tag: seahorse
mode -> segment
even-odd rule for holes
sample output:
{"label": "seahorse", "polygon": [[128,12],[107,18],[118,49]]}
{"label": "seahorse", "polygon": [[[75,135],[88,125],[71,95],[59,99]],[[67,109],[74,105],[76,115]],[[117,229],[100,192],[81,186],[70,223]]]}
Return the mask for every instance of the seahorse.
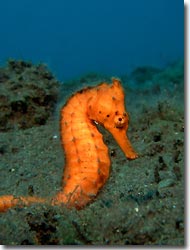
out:
{"label": "seahorse", "polygon": [[97,122],[110,132],[128,159],[134,159],[138,157],[129,140],[126,133],[128,129],[129,118],[128,114],[125,110],[124,93],[120,80],[114,77],[111,84],[104,82],[94,87],[85,88],[77,92],[71,96],[61,110],[60,121],[60,128],[61,140],[65,155],[65,164],[62,183],[62,188],[53,198],[49,199],[34,197],[16,197],[12,195],[0,196],[0,212],[6,212],[10,207],[29,205],[35,203],[47,203],[53,205],[64,205],[70,208],[82,209],[96,197],[99,191],[103,187],[109,176],[111,164],[107,147],[104,143],[102,135],[97,128]]}

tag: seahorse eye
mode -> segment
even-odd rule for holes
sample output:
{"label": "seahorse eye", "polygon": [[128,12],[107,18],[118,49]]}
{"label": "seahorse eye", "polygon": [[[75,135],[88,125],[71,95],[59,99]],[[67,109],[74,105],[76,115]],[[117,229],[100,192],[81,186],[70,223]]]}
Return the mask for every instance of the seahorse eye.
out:
{"label": "seahorse eye", "polygon": [[116,128],[120,128],[124,127],[127,121],[125,116],[120,115],[116,115],[114,119],[115,126]]}

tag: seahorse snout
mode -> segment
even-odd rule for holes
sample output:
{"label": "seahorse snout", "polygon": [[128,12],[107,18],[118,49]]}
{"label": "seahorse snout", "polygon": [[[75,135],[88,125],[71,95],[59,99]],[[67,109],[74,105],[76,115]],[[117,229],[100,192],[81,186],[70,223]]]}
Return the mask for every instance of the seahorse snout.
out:
{"label": "seahorse snout", "polygon": [[124,125],[120,125],[120,127],[110,127],[106,129],[112,134],[112,135],[124,153],[127,158],[130,159],[134,159],[138,157],[137,153],[134,150],[128,138],[126,133],[127,129]]}

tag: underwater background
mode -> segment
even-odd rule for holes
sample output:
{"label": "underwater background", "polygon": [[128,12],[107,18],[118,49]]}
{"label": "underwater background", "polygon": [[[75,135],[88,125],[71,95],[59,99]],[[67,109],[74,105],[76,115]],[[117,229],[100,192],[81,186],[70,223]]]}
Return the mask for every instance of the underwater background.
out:
{"label": "underwater background", "polygon": [[183,26],[184,18],[184,2],[179,0],[161,0],[157,1],[147,0],[129,1],[131,0],[79,0],[20,0],[16,1],[10,0],[1,2],[1,13],[0,17],[1,29],[0,64],[2,65],[9,58],[29,60],[35,63],[42,62],[47,64],[60,80],[67,80],[88,72],[95,72],[114,75],[119,75],[128,73],[136,67],[140,65],[150,65],[158,67],[162,67],[175,60],[183,58],[184,40],[184,30]]}
{"label": "underwater background", "polygon": [[185,219],[184,208],[185,204],[184,131],[184,2],[179,0],[140,0],[136,1],[122,0],[16,0],[1,1],[0,78],[0,208],[4,205],[1,199],[2,195],[31,196],[53,199],[62,186],[62,179],[65,163],[65,156],[60,134],[60,112],[63,106],[67,104],[70,97],[83,88],[94,86],[104,81],[110,83],[113,76],[120,77],[125,94],[125,102],[130,121],[127,135],[139,157],[131,162],[127,159],[110,133],[96,123],[97,128],[103,135],[104,142],[108,148],[111,167],[109,178],[94,200],[81,210],[69,209],[64,206],[53,206],[49,204],[33,204],[29,206],[15,206],[0,215],[0,245],[80,245],[91,246],[120,245],[185,246]]}

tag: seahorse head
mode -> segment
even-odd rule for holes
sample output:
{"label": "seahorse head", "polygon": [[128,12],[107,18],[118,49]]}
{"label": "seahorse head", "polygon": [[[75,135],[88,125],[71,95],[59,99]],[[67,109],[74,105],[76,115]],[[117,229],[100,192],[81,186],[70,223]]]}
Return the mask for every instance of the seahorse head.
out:
{"label": "seahorse head", "polygon": [[110,85],[106,83],[102,83],[102,84],[93,89],[93,96],[91,100],[89,101],[88,110],[88,114],[90,117],[92,119],[103,125],[106,129],[113,127],[121,128],[124,127],[126,128],[128,125],[128,115],[125,110],[124,103],[124,92],[120,82],[118,79],[113,78],[112,80],[112,84]]}
{"label": "seahorse head", "polygon": [[103,83],[92,90],[93,91],[92,96],[89,100],[88,104],[87,113],[89,118],[99,123],[105,127],[113,136],[125,154],[127,158],[133,159],[137,157],[137,155],[134,151],[127,137],[126,132],[128,128],[129,118],[128,114],[125,110],[124,95],[124,91],[121,84],[120,80],[116,78],[112,78],[112,84]]}

